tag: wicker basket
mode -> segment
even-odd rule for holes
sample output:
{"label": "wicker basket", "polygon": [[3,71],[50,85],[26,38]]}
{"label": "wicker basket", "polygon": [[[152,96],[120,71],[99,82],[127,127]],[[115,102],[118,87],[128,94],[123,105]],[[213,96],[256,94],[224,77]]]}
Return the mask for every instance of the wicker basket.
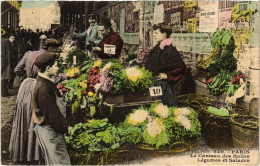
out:
{"label": "wicker basket", "polygon": [[186,143],[184,142],[178,142],[174,143],[170,146],[157,149],[148,145],[144,144],[140,144],[137,146],[131,144],[127,144],[123,145],[120,149],[112,151],[108,153],[104,152],[90,152],[78,151],[70,149],[69,152],[71,160],[72,165],[109,165],[116,164],[123,165],[128,163],[129,161],[134,160],[143,159],[141,160],[147,159],[151,159],[151,158],[164,156],[171,155],[183,152],[188,150],[192,148],[197,145],[200,139],[197,139]]}
{"label": "wicker basket", "polygon": [[232,130],[233,144],[235,148],[258,148],[259,144],[259,119],[257,116],[243,115],[233,115],[231,118],[231,126]]}
{"label": "wicker basket", "polygon": [[188,142],[176,142],[172,144],[169,146],[165,146],[158,149],[155,148],[155,147],[145,144],[143,144],[141,143],[136,146],[141,150],[144,151],[145,154],[151,157],[151,156],[162,155],[170,155],[184,152],[191,149],[197,145],[200,140],[201,139],[194,139],[196,140],[191,140]]}
{"label": "wicker basket", "polygon": [[125,160],[128,152],[127,151],[126,149],[121,149],[113,151],[112,151],[108,153],[104,152],[83,152],[72,150],[69,151],[70,156],[72,165],[103,165],[114,164],[119,163]]}
{"label": "wicker basket", "polygon": [[224,149],[233,147],[231,129],[230,118],[228,115],[227,117],[219,116],[209,113],[206,109],[208,108],[206,108],[202,111],[201,112],[201,121],[202,130],[205,140],[206,144],[214,148],[222,148]]}

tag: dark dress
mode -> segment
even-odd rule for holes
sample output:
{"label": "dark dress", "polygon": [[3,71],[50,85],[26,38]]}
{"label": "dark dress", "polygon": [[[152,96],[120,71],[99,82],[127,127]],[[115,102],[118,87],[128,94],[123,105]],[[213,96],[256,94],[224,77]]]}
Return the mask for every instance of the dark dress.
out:
{"label": "dark dress", "polygon": [[178,81],[181,77],[184,72],[185,68],[185,64],[176,48],[172,45],[166,46],[162,50],[159,45],[158,43],[152,50],[148,56],[148,57],[147,61],[145,65],[146,69],[147,69],[152,72],[154,76],[158,76],[160,72],[161,73],[166,73],[168,78],[169,79],[155,80],[154,85],[157,86],[161,86],[162,88],[163,94],[162,96],[155,98],[162,100],[163,104],[170,106],[177,106],[176,94],[175,93],[173,85],[174,85],[174,82]]}

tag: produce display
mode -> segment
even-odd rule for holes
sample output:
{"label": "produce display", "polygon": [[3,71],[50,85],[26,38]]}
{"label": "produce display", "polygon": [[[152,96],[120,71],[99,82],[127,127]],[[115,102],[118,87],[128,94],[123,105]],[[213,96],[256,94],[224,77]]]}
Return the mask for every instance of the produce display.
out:
{"label": "produce display", "polygon": [[[201,127],[199,122],[197,113],[193,109],[189,108],[168,107],[156,101],[150,108],[145,108],[141,107],[133,110],[126,118],[125,121],[118,124],[112,124],[108,123],[107,119],[97,120],[92,120],[86,123],[80,123],[75,125],[72,129],[70,135],[66,137],[66,143],[74,149],[81,150],[85,150],[93,152],[113,150],[119,148],[122,144],[127,143],[137,145],[140,143],[149,145],[158,149],[158,148],[168,146],[175,142],[184,142],[194,140],[200,138],[201,134]],[[160,118],[161,115],[164,118]]]}
{"label": "produce display", "polygon": [[[68,54],[64,62],[60,62],[61,68],[59,72],[67,74],[68,80],[62,82],[57,86],[64,98],[66,103],[71,109],[72,114],[76,113],[81,108],[85,109],[85,108],[89,111],[91,116],[94,116],[96,112],[96,109],[102,106],[102,94],[107,93],[116,93],[121,91],[125,88],[130,88],[134,92],[142,92],[148,90],[149,87],[153,86],[153,78],[152,73],[147,70],[143,68],[136,67],[130,68],[124,68],[121,62],[117,59],[99,60],[94,61],[89,59],[87,55],[83,51],[76,49],[72,49]],[[74,65],[73,62],[73,56],[74,58]],[[75,62],[75,56],[76,58],[76,65]]]}
{"label": "produce display", "polygon": [[212,52],[210,54],[207,58],[203,59],[196,64],[197,68],[201,70],[206,71],[207,75],[207,82],[208,88],[211,94],[218,96],[226,92],[228,96],[233,96],[235,92],[240,86],[240,84],[236,82],[232,81],[231,83],[231,81],[234,75],[238,75],[236,73],[237,63],[236,65],[237,60],[234,58],[233,53],[235,49],[236,48],[234,39],[231,32],[228,32],[230,31],[224,29],[220,30],[218,29],[214,34],[211,40],[211,44],[213,48]]}

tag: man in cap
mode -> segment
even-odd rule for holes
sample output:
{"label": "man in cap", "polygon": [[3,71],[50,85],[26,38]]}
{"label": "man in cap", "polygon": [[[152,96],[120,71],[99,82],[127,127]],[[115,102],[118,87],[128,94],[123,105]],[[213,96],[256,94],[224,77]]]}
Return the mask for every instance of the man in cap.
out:
{"label": "man in cap", "polygon": [[91,14],[89,15],[88,16],[88,21],[90,25],[87,30],[81,33],[74,33],[73,38],[81,38],[85,37],[86,38],[85,43],[86,49],[88,50],[92,50],[90,49],[94,46],[100,45],[99,44],[101,41],[101,39],[99,35],[98,34],[98,26],[96,22],[96,15],[92,14]]}
{"label": "man in cap", "polygon": [[97,53],[95,54],[97,54],[99,58],[103,59],[107,59],[114,58],[119,59],[123,46],[123,41],[120,36],[120,35],[114,32],[110,19],[103,19],[98,28],[99,28],[99,33],[102,38],[102,40],[99,46],[97,47],[92,47],[92,51]]}
{"label": "man in cap", "polygon": [[34,129],[38,139],[41,148],[44,154],[45,161],[47,165],[70,165],[70,159],[67,151],[65,142],[64,138],[64,134],[69,133],[71,127],[69,127],[66,119],[66,110],[63,105],[59,103],[61,97],[52,77],[56,75],[58,71],[57,63],[58,53],[47,53],[39,55],[34,64],[40,69],[33,92],[32,98],[34,122],[37,124]]}

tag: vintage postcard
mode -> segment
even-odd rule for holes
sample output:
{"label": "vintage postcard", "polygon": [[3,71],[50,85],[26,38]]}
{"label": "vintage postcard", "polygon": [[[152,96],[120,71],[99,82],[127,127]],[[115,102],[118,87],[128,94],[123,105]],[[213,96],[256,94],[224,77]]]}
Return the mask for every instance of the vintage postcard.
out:
{"label": "vintage postcard", "polygon": [[219,1],[193,0],[147,1],[1,1],[1,165],[237,165],[259,165],[259,109],[260,31],[259,21],[260,1],[223,0]]}

